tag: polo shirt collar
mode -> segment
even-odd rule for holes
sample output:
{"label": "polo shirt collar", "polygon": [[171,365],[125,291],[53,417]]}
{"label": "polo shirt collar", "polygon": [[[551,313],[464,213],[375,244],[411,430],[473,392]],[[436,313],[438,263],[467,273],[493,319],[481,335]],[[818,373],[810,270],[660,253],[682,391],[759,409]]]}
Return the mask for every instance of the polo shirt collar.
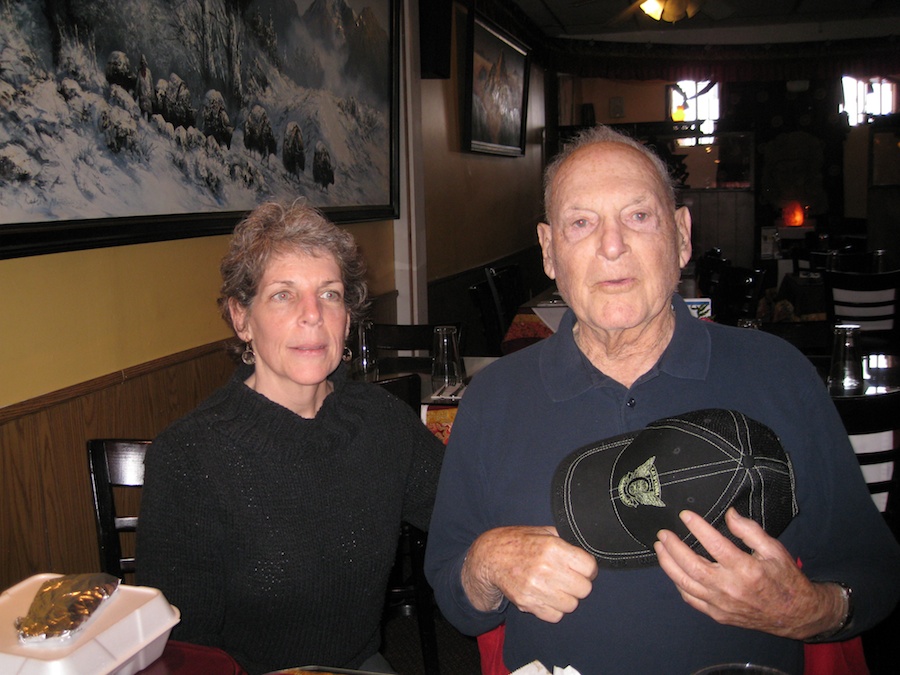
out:
{"label": "polo shirt collar", "polygon": [[[621,385],[598,370],[577,347],[573,333],[575,322],[574,312],[569,308],[563,317],[555,334],[543,341],[539,358],[539,370],[541,379],[548,394],[553,401],[564,401],[577,397],[593,387]],[[692,315],[681,297],[675,293],[672,301],[676,319],[673,337],[657,364],[634,385],[638,386],[654,373],[662,372],[676,378],[699,380],[705,379],[710,365],[711,344],[708,328],[703,321],[697,319]]]}

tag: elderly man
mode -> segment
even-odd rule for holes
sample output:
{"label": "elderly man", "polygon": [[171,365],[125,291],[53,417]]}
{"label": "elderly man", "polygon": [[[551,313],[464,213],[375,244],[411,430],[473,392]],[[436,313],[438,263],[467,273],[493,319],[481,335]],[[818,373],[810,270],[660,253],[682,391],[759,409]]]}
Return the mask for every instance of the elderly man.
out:
{"label": "elderly man", "polygon": [[[685,208],[678,209],[664,163],[639,143],[605,128],[594,129],[576,139],[547,169],[544,188],[547,222],[537,226],[546,270],[570,308],[554,336],[491,365],[472,382],[457,415],[444,463],[430,533],[426,570],[444,615],[466,634],[480,634],[506,622],[504,662],[511,670],[537,659],[548,667],[572,665],[583,674],[688,673],[718,663],[755,662],[796,674],[803,672],[803,641],[843,640],[873,625],[890,611],[900,594],[900,550],[871,501],[843,426],[815,369],[791,345],[764,333],[695,320],[675,292],[680,270],[691,257],[691,217]],[[735,409],[773,429],[793,463],[798,513],[777,540],[731,508],[725,521],[730,532],[750,549],[747,553],[695,513],[685,510],[679,517],[713,559],[700,556],[669,530],[661,530],[653,546],[659,564],[627,569],[599,568],[594,555],[561,539],[553,524],[550,482],[562,458],[584,445],[644,427],[658,418],[709,408]]]}

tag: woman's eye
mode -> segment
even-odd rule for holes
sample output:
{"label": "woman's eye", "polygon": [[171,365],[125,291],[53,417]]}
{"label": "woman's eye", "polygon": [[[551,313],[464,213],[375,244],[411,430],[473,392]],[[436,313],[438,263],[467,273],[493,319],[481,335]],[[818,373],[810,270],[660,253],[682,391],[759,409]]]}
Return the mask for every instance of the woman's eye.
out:
{"label": "woman's eye", "polygon": [[323,299],[330,300],[338,301],[342,299],[342,295],[340,291],[334,290],[327,290],[323,292],[322,297]]}
{"label": "woman's eye", "polygon": [[285,291],[281,291],[274,294],[273,299],[277,301],[287,301],[290,297],[289,293]]}

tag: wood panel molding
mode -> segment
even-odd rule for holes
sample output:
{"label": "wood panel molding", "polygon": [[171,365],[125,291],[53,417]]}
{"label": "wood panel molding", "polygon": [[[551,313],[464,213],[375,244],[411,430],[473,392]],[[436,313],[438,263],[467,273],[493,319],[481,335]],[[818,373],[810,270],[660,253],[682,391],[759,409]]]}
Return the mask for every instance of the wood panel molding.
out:
{"label": "wood panel molding", "polygon": [[18,403],[0,408],[0,424],[37,412],[48,407],[123,383],[127,380],[183,363],[220,351],[224,352],[234,339],[226,339],[193,348],[95,378]]}

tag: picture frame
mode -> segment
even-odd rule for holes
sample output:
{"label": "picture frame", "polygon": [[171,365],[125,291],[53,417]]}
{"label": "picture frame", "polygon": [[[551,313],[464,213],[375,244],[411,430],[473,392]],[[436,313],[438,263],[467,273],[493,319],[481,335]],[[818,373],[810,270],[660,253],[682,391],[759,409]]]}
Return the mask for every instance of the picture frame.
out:
{"label": "picture frame", "polygon": [[466,151],[508,156],[521,156],[525,154],[527,104],[530,67],[530,50],[523,44],[471,11],[468,20],[465,81],[463,146]]}
{"label": "picture frame", "polygon": [[263,201],[305,198],[337,224],[399,218],[399,120],[400,0],[352,0],[342,28],[327,33],[327,17],[316,15],[314,0],[256,0],[252,3],[200,2],[170,3],[166,0],[102,0],[80,4],[24,0],[10,4],[0,25],[0,41],[11,46],[0,57],[0,91],[13,92],[10,106],[0,112],[0,259],[84,249],[230,233],[242,216]]}

